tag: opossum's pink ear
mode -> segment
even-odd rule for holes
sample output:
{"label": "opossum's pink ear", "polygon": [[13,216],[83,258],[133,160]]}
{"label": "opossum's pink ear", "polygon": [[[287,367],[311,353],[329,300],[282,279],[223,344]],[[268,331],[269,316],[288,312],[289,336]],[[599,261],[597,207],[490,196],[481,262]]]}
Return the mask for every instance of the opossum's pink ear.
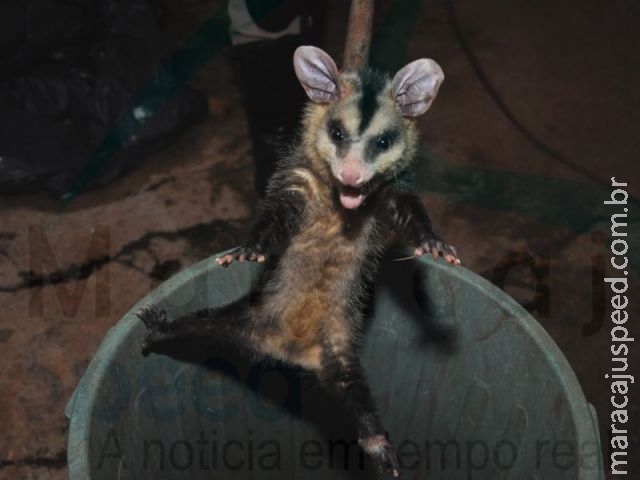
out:
{"label": "opossum's pink ear", "polygon": [[293,60],[295,72],[301,84],[312,101],[318,103],[328,103],[336,99],[339,93],[338,82],[339,73],[335,63],[327,53],[320,49],[312,46],[301,46],[296,49]]}
{"label": "opossum's pink ear", "polygon": [[396,102],[404,116],[413,117],[421,115],[427,111],[435,98],[439,88],[444,79],[444,75],[440,66],[434,61],[430,59],[420,59],[410,63],[401,69],[395,76],[392,82],[391,90]]}

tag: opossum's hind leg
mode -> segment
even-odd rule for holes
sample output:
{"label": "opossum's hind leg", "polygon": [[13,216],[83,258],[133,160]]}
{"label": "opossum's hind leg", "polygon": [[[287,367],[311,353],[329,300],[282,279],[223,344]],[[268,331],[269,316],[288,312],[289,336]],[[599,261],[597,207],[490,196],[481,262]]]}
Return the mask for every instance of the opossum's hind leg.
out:
{"label": "opossum's hind leg", "polygon": [[148,331],[142,346],[142,354],[146,356],[151,352],[164,353],[162,347],[173,341],[180,340],[212,343],[242,343],[246,341],[245,330],[250,319],[248,302],[246,298],[217,309],[211,308],[203,309],[188,313],[171,321],[167,319],[165,311],[159,309],[153,305],[142,307],[136,314],[146,326]]}
{"label": "opossum's hind leg", "polygon": [[395,451],[384,432],[379,419],[371,392],[366,380],[363,369],[357,357],[352,355],[330,357],[318,374],[319,379],[330,392],[334,393],[349,411],[356,417],[358,425],[359,444],[364,451],[372,460],[379,470],[395,477],[399,477],[399,466]]}

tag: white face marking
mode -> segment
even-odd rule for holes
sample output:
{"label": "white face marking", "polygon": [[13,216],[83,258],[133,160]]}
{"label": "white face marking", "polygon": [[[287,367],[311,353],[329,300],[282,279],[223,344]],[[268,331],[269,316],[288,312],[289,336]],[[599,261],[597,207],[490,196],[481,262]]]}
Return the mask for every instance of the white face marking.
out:
{"label": "white face marking", "polygon": [[377,136],[384,132],[391,124],[389,116],[391,112],[386,108],[385,109],[386,105],[383,104],[375,113],[370,123],[365,131],[363,136],[370,138],[373,136]]}
{"label": "white face marking", "polygon": [[329,161],[333,175],[337,178],[340,178],[340,172],[342,168],[348,165],[354,166],[357,168],[365,168],[363,183],[365,183],[371,179],[373,174],[369,175],[369,172],[365,163],[363,160],[365,155],[365,145],[364,140],[360,139],[351,143],[350,142],[346,155],[342,158],[335,157],[333,161]]}
{"label": "white face marking", "polygon": [[360,114],[357,103],[357,98],[354,99],[345,104],[343,108],[338,111],[338,115],[341,119],[344,127],[350,138],[357,138],[358,134],[358,130],[360,123]]}

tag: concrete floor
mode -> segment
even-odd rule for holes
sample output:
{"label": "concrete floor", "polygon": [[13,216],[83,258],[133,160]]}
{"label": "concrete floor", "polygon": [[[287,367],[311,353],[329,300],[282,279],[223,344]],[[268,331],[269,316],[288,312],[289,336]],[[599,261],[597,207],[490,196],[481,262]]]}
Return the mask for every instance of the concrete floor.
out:
{"label": "concrete floor", "polygon": [[[601,204],[609,195],[609,177],[629,182],[629,192],[638,202],[640,170],[635,158],[638,147],[640,66],[638,60],[640,4],[628,1],[603,2],[594,0],[482,2],[455,1],[455,17],[443,2],[424,2],[408,45],[408,58],[431,56],[442,65],[447,79],[432,110],[420,123],[426,154],[419,177],[433,220],[442,236],[458,247],[466,267],[496,282],[530,310],[552,336],[573,366],[588,398],[596,407],[605,445],[610,422],[609,388],[603,377],[610,370],[608,297],[604,297],[601,279],[611,272],[604,236],[610,229],[610,211]],[[210,98],[210,118],[187,132],[181,141],[113,185],[79,196],[63,213],[56,212],[57,202],[46,195],[3,196],[0,202],[0,356],[3,367],[0,379],[0,479],[65,479],[67,426],[62,409],[107,330],[140,298],[178,270],[242,241],[257,203],[252,188],[252,161],[245,117],[229,66],[229,52],[222,52],[193,79]],[[327,50],[340,53],[344,16],[337,1],[332,0]],[[629,284],[638,285],[638,217],[631,209]],[[640,402],[631,390],[631,452],[639,450]],[[522,260],[526,257],[538,272],[548,268],[548,279],[536,278]],[[192,28],[205,13],[190,4]],[[639,355],[631,346],[631,370],[637,372]],[[638,315],[637,301],[631,295],[630,318]],[[629,471],[640,471],[637,458],[630,458]]]}

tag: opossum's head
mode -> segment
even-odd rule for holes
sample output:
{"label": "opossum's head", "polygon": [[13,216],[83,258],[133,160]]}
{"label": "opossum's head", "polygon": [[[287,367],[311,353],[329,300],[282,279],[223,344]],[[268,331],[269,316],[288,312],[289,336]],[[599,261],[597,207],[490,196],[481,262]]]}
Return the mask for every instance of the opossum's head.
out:
{"label": "opossum's head", "polygon": [[437,63],[430,59],[420,59],[406,65],[392,78],[370,70],[340,73],[331,57],[320,49],[309,46],[298,47],[294,55],[294,69],[311,102],[306,112],[303,133],[303,142],[307,151],[317,161],[326,163],[335,181],[342,206],[348,209],[358,208],[379,185],[407,166],[414,156],[417,142],[417,135],[413,122],[414,118],[426,112],[431,105],[444,78],[443,72]]}

